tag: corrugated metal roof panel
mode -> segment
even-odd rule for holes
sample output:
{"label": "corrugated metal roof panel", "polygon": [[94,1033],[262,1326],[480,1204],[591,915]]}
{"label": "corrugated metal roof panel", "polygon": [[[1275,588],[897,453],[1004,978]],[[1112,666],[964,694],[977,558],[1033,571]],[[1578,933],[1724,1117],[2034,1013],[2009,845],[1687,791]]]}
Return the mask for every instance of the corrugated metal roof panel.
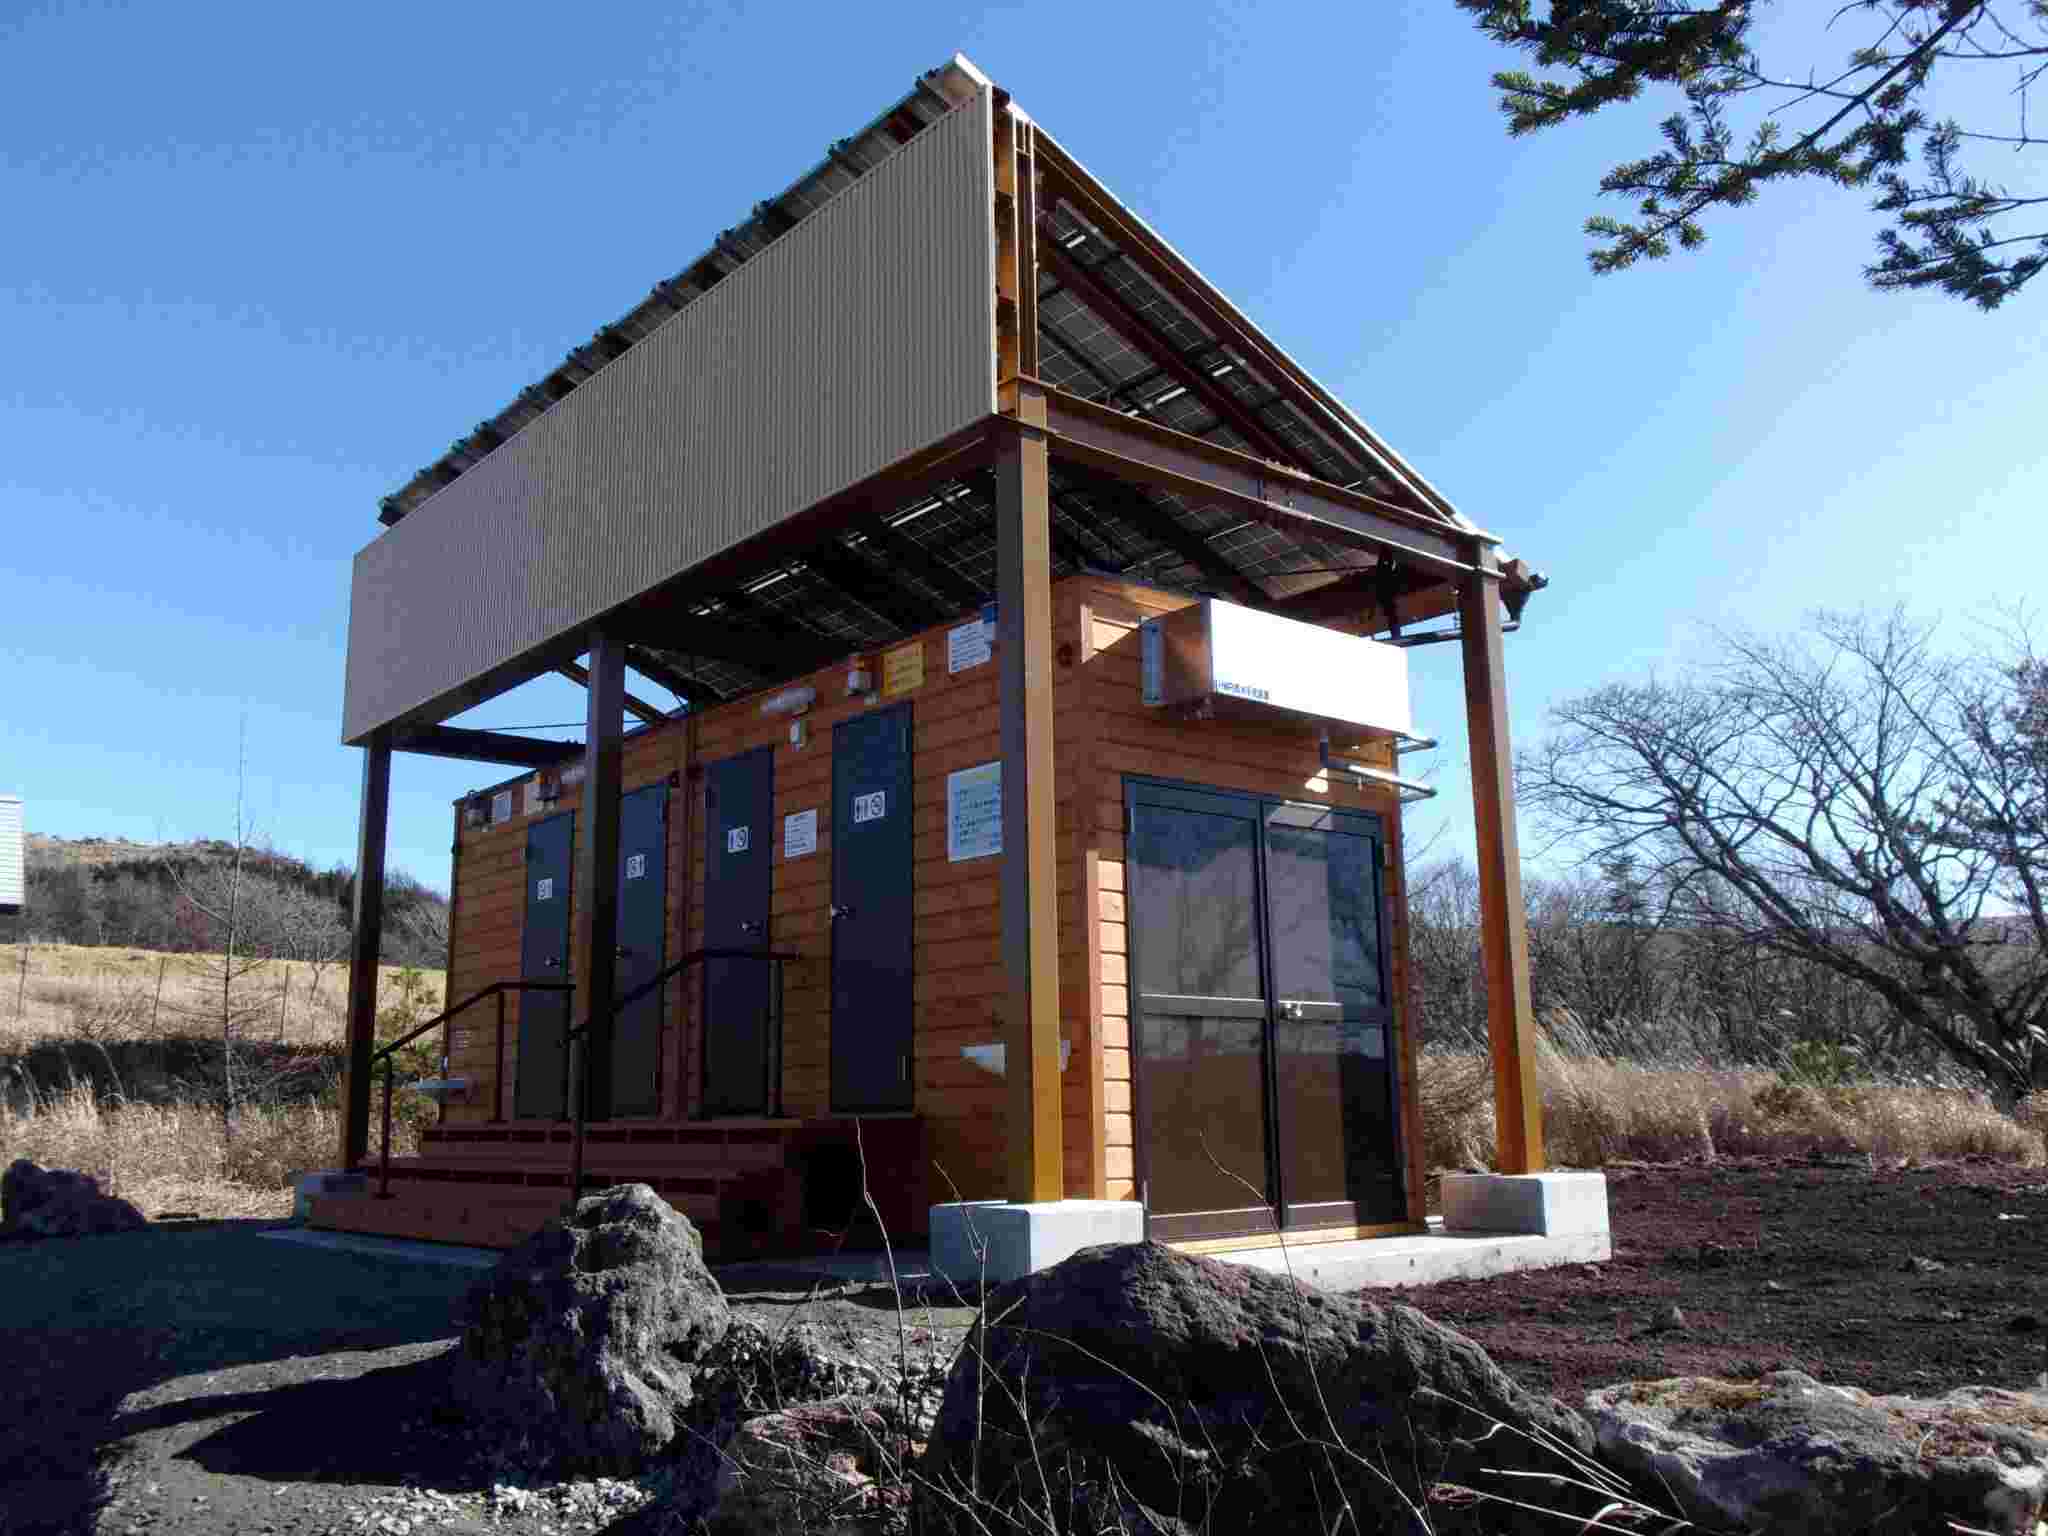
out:
{"label": "corrugated metal roof panel", "polygon": [[22,800],[17,795],[0,795],[0,910],[18,910],[25,902],[24,843]]}

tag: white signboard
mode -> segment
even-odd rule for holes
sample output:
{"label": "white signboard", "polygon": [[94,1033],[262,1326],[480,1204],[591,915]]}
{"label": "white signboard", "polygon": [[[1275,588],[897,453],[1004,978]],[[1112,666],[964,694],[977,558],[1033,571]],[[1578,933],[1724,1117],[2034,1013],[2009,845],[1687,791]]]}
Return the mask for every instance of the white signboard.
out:
{"label": "white signboard", "polygon": [[951,674],[989,662],[992,652],[990,642],[993,626],[979,619],[948,630],[948,669]]}
{"label": "white signboard", "polygon": [[726,835],[726,850],[728,854],[746,853],[750,845],[750,827],[743,825],[727,829]]}
{"label": "white signboard", "polygon": [[958,862],[1002,853],[1001,762],[997,761],[949,773],[947,784],[947,844],[949,861]]}
{"label": "white signboard", "polygon": [[625,863],[625,879],[630,880],[644,878],[646,871],[646,855],[637,853],[628,856]]}
{"label": "white signboard", "polygon": [[554,891],[554,881],[552,877],[548,877],[536,880],[536,900],[543,902],[552,900]]}
{"label": "white signboard", "polygon": [[887,793],[884,789],[857,795],[853,798],[853,820],[856,824],[884,819],[887,813]]}
{"label": "white signboard", "polygon": [[785,860],[815,853],[818,845],[817,831],[818,813],[815,808],[785,816],[784,822],[783,852]]}

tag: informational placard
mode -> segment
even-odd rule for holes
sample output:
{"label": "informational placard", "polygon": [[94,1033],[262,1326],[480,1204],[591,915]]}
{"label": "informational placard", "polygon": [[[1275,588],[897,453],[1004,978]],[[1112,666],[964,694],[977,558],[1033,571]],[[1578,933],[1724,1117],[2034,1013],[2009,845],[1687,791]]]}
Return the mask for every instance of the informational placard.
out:
{"label": "informational placard", "polygon": [[888,814],[887,795],[886,789],[854,795],[852,803],[853,820],[856,824],[882,820]]}
{"label": "informational placard", "polygon": [[637,853],[628,856],[625,862],[625,877],[628,881],[644,878],[646,873],[646,855]]}
{"label": "informational placard", "polygon": [[810,855],[818,850],[818,811],[814,808],[784,816],[783,852],[785,860]]}
{"label": "informational placard", "polygon": [[991,640],[992,627],[983,620],[978,619],[948,630],[948,673],[956,673],[989,662],[992,653]]}
{"label": "informational placard", "polygon": [[726,853],[737,854],[748,852],[750,845],[750,826],[742,825],[726,829]]}
{"label": "informational placard", "polygon": [[947,783],[947,844],[949,861],[958,862],[1002,853],[1001,766],[1000,760],[949,773]]}
{"label": "informational placard", "polygon": [[881,693],[886,698],[912,691],[921,686],[925,679],[925,660],[923,642],[918,641],[883,652],[882,663]]}
{"label": "informational placard", "polygon": [[536,901],[544,902],[552,900],[554,893],[554,880],[551,876],[537,879],[535,897]]}

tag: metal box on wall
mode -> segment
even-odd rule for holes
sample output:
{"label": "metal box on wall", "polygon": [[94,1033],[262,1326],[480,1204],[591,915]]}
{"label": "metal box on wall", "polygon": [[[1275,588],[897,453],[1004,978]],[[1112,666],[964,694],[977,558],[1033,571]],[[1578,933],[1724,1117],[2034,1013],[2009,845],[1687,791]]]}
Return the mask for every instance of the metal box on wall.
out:
{"label": "metal box on wall", "polygon": [[20,912],[25,902],[25,876],[22,801],[18,795],[0,795],[0,914],[10,915]]}
{"label": "metal box on wall", "polygon": [[1259,719],[1308,718],[1357,727],[1374,734],[1413,736],[1406,650],[1401,648],[1206,597],[1194,604],[1140,626],[1145,704],[1176,708],[1191,715]]}

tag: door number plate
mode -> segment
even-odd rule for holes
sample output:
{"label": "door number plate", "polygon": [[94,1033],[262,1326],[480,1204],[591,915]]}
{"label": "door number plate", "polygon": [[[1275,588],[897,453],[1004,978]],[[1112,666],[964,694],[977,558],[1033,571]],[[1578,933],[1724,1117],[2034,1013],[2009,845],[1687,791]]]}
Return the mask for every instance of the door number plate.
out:
{"label": "door number plate", "polygon": [[538,879],[536,883],[535,900],[544,902],[553,899],[554,881],[552,877]]}
{"label": "door number plate", "polygon": [[883,819],[886,814],[886,790],[880,790],[855,796],[853,802],[853,820],[856,824]]}
{"label": "door number plate", "polygon": [[646,856],[642,854],[632,854],[626,859],[625,868],[625,878],[631,880],[643,878],[646,872]]}
{"label": "door number plate", "polygon": [[744,825],[727,829],[726,837],[726,848],[729,855],[747,852],[750,845],[750,828]]}

